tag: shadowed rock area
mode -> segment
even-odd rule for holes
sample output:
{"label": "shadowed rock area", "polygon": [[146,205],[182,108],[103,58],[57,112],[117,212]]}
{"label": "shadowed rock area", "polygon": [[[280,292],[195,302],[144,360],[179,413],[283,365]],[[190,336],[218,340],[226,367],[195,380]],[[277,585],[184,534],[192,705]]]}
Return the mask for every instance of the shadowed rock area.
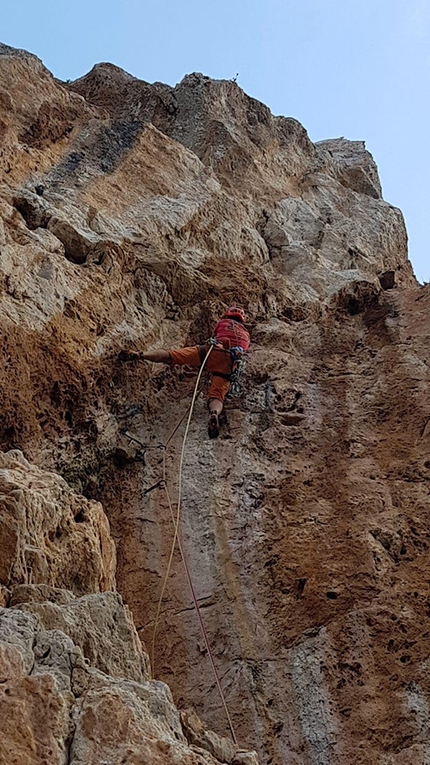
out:
{"label": "shadowed rock area", "polygon": [[[338,138],[313,144],[297,120],[276,116],[233,83],[190,74],[175,87],[141,82],[112,64],[100,64],[74,83],[60,83],[30,54],[0,45],[0,247],[1,395],[0,448],[0,762],[81,765],[202,764],[257,765],[284,765],[426,765],[430,760],[429,447],[430,287],[417,284],[407,254],[407,237],[401,212],[383,199],[376,164],[362,142]],[[241,396],[228,398],[219,439],[207,439],[204,396],[198,398],[185,452],[180,535],[238,742],[234,746],[177,550],[162,603],[152,668],[148,658],[160,594],[173,538],[171,514],[162,484],[164,445],[190,404],[195,378],[182,369],[118,360],[119,351],[177,347],[204,342],[223,310],[234,302],[245,307],[252,339]],[[164,451],[168,486],[175,503],[184,426],[182,422]]]}

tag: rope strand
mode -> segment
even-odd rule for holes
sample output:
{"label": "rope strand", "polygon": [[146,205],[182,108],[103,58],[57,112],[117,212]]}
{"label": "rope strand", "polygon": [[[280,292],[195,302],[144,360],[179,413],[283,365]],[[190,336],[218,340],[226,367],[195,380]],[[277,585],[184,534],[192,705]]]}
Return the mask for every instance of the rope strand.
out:
{"label": "rope strand", "polygon": [[158,602],[152,640],[152,667],[154,668],[155,645],[156,635],[160,614],[162,600],[165,592],[173,558],[174,550],[177,541],[193,601],[199,621],[200,627],[218,690],[226,716],[234,744],[238,746],[237,739],[214,660],[208,636],[197,598],[189,567],[183,549],[179,533],[180,516],[182,493],[182,478],[186,441],[190,425],[195,402],[201,391],[198,387],[204,367],[214,346],[210,346],[201,367],[196,382],[188,416],[181,452],[179,471],[177,513],[175,518],[166,479],[166,448],[185,417],[185,414],[175,427],[164,446],[163,463],[163,484],[174,529],[174,535],[167,568],[164,579],[160,597]]}
{"label": "rope strand", "polygon": [[[218,691],[222,702],[233,740],[236,746],[238,745],[237,740],[230,715],[228,709],[218,673],[214,661],[213,655],[204,621],[201,612],[196,593],[189,568],[182,545],[179,533],[177,539],[182,560],[185,570],[189,586],[196,612],[198,617],[201,630],[214,675]],[[175,519],[166,480],[164,478],[164,487],[173,524],[175,524]],[[165,457],[164,455],[163,472],[165,476]]]}
{"label": "rope strand", "polygon": [[151,660],[153,668],[154,666],[155,644],[158,623],[161,609],[161,605],[164,595],[170,573],[178,532],[180,520],[180,514],[182,487],[182,472],[185,446],[194,406],[195,401],[197,397],[198,386],[207,360],[212,350],[212,346],[210,346],[205,357],[198,374],[190,407],[182,446],[179,470],[178,497],[176,517],[174,525],[174,535],[167,566],[164,578],[160,596],[157,607],[153,633],[152,641]]}

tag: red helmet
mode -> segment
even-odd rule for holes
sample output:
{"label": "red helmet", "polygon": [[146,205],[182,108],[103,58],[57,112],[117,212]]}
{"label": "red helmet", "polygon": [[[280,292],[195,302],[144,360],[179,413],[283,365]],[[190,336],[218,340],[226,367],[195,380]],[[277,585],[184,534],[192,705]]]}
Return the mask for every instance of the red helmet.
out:
{"label": "red helmet", "polygon": [[245,314],[244,310],[240,307],[232,306],[225,311],[223,318],[231,318],[242,323],[246,322],[245,321]]}

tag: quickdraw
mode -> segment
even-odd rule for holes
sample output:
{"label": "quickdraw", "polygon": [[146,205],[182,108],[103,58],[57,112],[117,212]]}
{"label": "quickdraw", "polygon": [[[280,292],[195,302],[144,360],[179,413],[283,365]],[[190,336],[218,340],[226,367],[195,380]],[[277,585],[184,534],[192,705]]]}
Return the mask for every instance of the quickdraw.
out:
{"label": "quickdraw", "polygon": [[245,359],[243,358],[244,350],[241,346],[237,346],[229,350],[233,361],[233,370],[230,379],[230,391],[233,396],[238,396],[242,393],[241,378],[246,365]]}
{"label": "quickdraw", "polygon": [[240,358],[240,359],[236,361],[236,365],[232,373],[230,381],[230,391],[233,396],[239,396],[242,392],[241,377],[243,373],[246,366],[246,363],[244,359]]}

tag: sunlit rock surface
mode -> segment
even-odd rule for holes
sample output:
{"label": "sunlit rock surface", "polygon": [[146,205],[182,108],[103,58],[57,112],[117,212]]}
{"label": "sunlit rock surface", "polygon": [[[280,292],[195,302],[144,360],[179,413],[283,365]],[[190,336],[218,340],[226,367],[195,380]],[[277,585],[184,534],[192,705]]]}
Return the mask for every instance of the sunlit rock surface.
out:
{"label": "sunlit rock surface", "polygon": [[[401,212],[383,200],[376,165],[362,142],[339,138],[313,144],[297,120],[272,116],[268,108],[245,95],[235,83],[189,74],[176,88],[139,81],[111,64],[101,64],[72,84],[58,83],[35,56],[3,46],[0,50],[0,197],[1,443],[0,683],[1,758],[13,751],[16,763],[240,763],[268,765],[423,765],[430,760],[429,733],[429,438],[430,289],[416,283],[407,256],[407,239]],[[154,487],[162,477],[162,448],[188,406],[195,378],[177,369],[118,361],[119,350],[178,346],[205,341],[224,307],[235,301],[246,308],[253,341],[240,398],[229,398],[220,439],[207,440],[204,399],[198,399],[184,461],[183,504],[180,532],[240,749],[221,737],[230,736],[179,555],[175,555],[158,626],[152,679],[143,642],[149,650],[173,533],[165,491]],[[175,502],[183,424],[166,450],[168,486]]]}

